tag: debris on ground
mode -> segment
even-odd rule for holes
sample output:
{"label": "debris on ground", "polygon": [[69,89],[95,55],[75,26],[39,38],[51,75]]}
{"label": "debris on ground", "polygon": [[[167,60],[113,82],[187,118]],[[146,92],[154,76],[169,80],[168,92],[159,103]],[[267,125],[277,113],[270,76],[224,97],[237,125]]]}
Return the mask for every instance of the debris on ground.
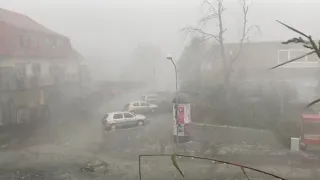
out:
{"label": "debris on ground", "polygon": [[264,155],[286,155],[287,151],[281,151],[283,152],[278,151],[274,151],[273,149],[268,146],[264,145],[251,145],[243,143],[241,144],[225,145],[220,148],[219,149],[218,153],[219,155],[234,154],[251,155],[249,154]]}
{"label": "debris on ground", "polygon": [[68,172],[63,173],[60,177],[61,178],[64,180],[76,180],[78,179],[74,177],[74,175]]}
{"label": "debris on ground", "polygon": [[83,172],[96,172],[100,171],[101,173],[101,171],[106,173],[107,172],[108,172],[109,163],[106,162],[102,160],[93,160],[95,161],[90,161],[85,164],[85,166],[80,169]]}

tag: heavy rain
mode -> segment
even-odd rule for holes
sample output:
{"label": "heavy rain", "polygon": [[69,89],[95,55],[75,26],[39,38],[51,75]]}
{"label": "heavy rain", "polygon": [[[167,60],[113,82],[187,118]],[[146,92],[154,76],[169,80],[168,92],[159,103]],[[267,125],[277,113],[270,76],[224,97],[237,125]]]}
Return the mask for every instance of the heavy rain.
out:
{"label": "heavy rain", "polygon": [[320,175],[320,87],[319,81],[320,65],[320,28],[315,21],[318,17],[317,8],[320,4],[317,0],[97,0],[0,0],[0,180],[43,180],[162,179],[229,179],[319,179]]}

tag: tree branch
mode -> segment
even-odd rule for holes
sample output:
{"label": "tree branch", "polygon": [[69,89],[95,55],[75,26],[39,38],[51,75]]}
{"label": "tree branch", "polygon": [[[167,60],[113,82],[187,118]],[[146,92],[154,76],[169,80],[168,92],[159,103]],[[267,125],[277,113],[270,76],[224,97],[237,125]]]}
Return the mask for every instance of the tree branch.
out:
{"label": "tree branch", "polygon": [[[314,41],[310,35],[309,36],[302,32],[282,22],[278,20],[276,21],[281,24],[291,30],[307,38],[309,41],[311,45],[311,46],[308,46],[308,48],[311,47],[310,48],[312,47],[313,51],[314,49],[316,53],[319,58],[320,58],[320,53],[319,48]],[[320,47],[320,43],[319,41],[319,45]],[[298,39],[297,37],[296,40]]]}
{"label": "tree branch", "polygon": [[202,18],[201,18],[200,22],[204,22],[205,23],[210,20],[218,17],[218,15],[216,14],[211,14],[206,16]]}
{"label": "tree branch", "polygon": [[208,0],[204,0],[203,3],[208,5],[209,7],[209,11],[213,11],[215,13],[213,14],[218,14],[218,12],[216,10],[215,6]]}
{"label": "tree branch", "polygon": [[248,36],[249,32],[255,29],[261,30],[259,29],[261,28],[257,25],[252,25],[247,28],[248,19],[246,18],[248,17],[249,5],[246,4],[246,0],[243,0],[242,4],[240,5],[242,6],[243,18],[244,18],[243,23],[242,35],[240,40],[239,43],[239,47],[237,52],[235,56],[231,59],[231,63],[233,63],[237,60],[241,53],[243,48],[243,45],[244,41],[248,39]]}
{"label": "tree branch", "polygon": [[320,102],[320,99],[317,99],[313,101],[306,105],[305,108],[308,108],[317,103]]}
{"label": "tree branch", "polygon": [[247,179],[247,180],[251,180],[250,179],[245,170],[244,167],[241,167],[242,172],[244,173]]}
{"label": "tree branch", "polygon": [[285,24],[282,22],[278,20],[276,20],[276,21],[289,29],[305,37],[309,39],[309,36],[308,36],[300,31],[286,24]]}
{"label": "tree branch", "polygon": [[[243,170],[246,169],[250,170],[267,175],[274,178],[282,180],[287,180],[284,178],[271,173],[263,171],[258,169],[243,165],[226,161],[210,158],[202,157],[198,156],[194,156],[178,154],[173,154],[176,156],[188,158],[191,158],[203,160],[208,160],[213,162],[216,164],[226,164],[238,167],[242,169],[248,179],[249,179],[246,172]],[[149,154],[145,155],[139,155],[138,159],[138,163],[139,179],[140,180],[142,179],[142,158],[145,157],[171,157],[174,155],[170,154]]]}
{"label": "tree branch", "polygon": [[209,33],[205,32],[201,29],[197,28],[193,28],[191,27],[189,28],[183,28],[183,31],[187,31],[189,33],[197,33],[203,36],[207,37],[207,39],[209,39],[213,38],[217,41],[220,42],[219,36]]}

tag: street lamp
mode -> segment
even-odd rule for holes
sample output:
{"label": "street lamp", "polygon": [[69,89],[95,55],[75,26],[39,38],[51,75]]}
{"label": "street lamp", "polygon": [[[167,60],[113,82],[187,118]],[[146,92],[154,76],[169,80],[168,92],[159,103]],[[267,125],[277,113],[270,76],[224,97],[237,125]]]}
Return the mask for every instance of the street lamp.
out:
{"label": "street lamp", "polygon": [[176,133],[176,143],[180,142],[179,141],[178,132],[179,132],[179,128],[178,123],[179,125],[178,118],[178,101],[177,103],[178,99],[178,84],[177,73],[177,69],[176,65],[173,60],[172,55],[169,54],[167,57],[167,59],[171,61],[174,67],[175,73],[175,87],[176,87],[174,107],[175,112],[175,116],[174,119],[175,117]]}
{"label": "street lamp", "polygon": [[178,88],[178,84],[177,73],[177,69],[176,65],[173,60],[172,55],[169,54],[167,57],[167,59],[171,61],[174,67],[175,73],[175,82],[176,90],[176,94],[177,96]]}

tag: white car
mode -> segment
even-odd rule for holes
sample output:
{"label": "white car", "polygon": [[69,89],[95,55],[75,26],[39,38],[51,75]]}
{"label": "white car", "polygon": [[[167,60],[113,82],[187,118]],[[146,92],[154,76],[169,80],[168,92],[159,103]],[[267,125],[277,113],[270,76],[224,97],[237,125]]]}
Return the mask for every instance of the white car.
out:
{"label": "white car", "polygon": [[148,103],[145,101],[135,101],[130,103],[126,105],[125,104],[125,109],[130,112],[135,113],[144,113],[155,112],[158,107],[157,105]]}
{"label": "white car", "polygon": [[146,118],[144,115],[134,114],[129,112],[123,111],[125,112],[112,112],[105,114],[105,115],[102,120],[102,123],[105,129],[108,130],[114,130],[117,128],[131,126],[137,125],[138,126],[142,126],[145,124]]}
{"label": "white car", "polygon": [[158,96],[159,95],[153,94],[145,94],[147,95],[143,95],[141,98],[142,101],[146,101],[147,103],[158,104],[160,100]]}

